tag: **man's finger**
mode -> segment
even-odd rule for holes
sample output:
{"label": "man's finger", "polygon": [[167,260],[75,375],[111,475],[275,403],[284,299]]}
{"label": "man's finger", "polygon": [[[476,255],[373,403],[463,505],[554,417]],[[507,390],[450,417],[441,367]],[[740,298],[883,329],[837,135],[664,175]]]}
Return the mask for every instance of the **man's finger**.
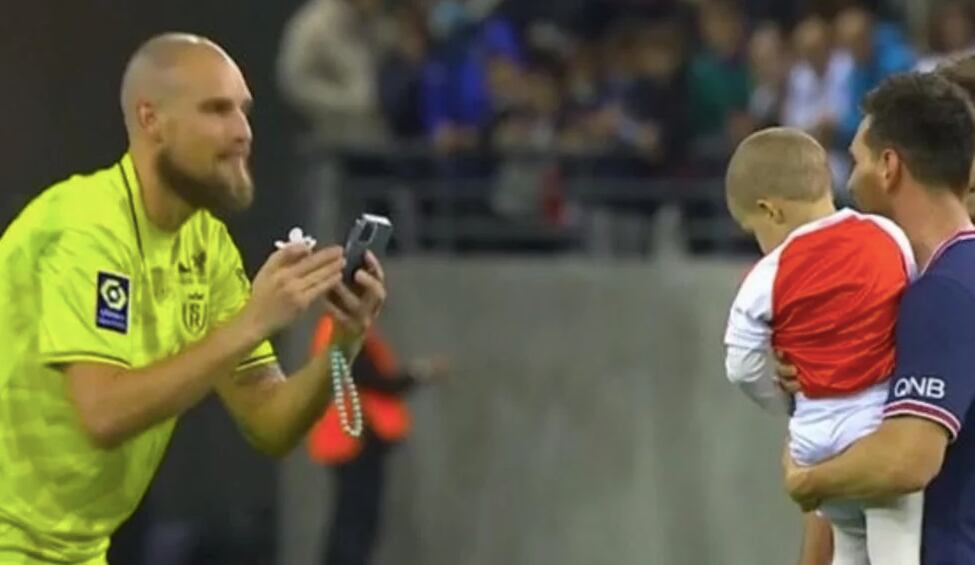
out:
{"label": "man's finger", "polygon": [[800,391],[801,388],[799,383],[796,379],[792,378],[785,379],[781,378],[776,379],[779,386],[785,391],[791,394],[794,394]]}
{"label": "man's finger", "polygon": [[329,302],[342,309],[347,315],[356,316],[363,307],[361,298],[358,296],[344,284],[338,284],[329,295]]}
{"label": "man's finger", "polygon": [[380,262],[373,252],[367,250],[365,257],[365,270],[381,282],[385,282],[385,272]]}
{"label": "man's finger", "polygon": [[773,352],[776,359],[776,371],[782,376],[788,377],[796,375],[797,371],[794,365],[789,362],[786,358],[785,353],[779,350],[774,350]]}
{"label": "man's finger", "polygon": [[345,260],[342,254],[342,249],[336,246],[332,246],[321,250],[301,260],[288,268],[287,276],[302,278],[322,269],[333,268],[341,269],[344,265]]}
{"label": "man's finger", "polygon": [[296,244],[282,247],[271,254],[265,264],[265,267],[276,270],[295,263],[312,254],[305,246]]}
{"label": "man's finger", "polygon": [[775,369],[777,374],[781,377],[787,379],[794,379],[797,374],[797,368],[793,365],[781,363],[777,363]]}
{"label": "man's finger", "polygon": [[322,280],[330,279],[336,274],[341,274],[345,263],[343,258],[335,261],[329,262],[306,274],[298,280],[298,287],[303,290],[315,286]]}
{"label": "man's finger", "polygon": [[336,286],[340,284],[342,275],[340,271],[328,277],[315,282],[303,291],[304,299],[310,304],[316,302],[326,295]]}
{"label": "man's finger", "polygon": [[384,301],[386,296],[386,292],[385,287],[381,281],[370,273],[363,271],[356,272],[355,281],[362,290],[360,296],[370,314],[373,314]]}
{"label": "man's finger", "polygon": [[359,323],[354,319],[343,309],[337,306],[331,301],[327,301],[325,307],[326,310],[336,323],[340,325],[349,331],[356,334],[361,332],[363,329],[359,327]]}

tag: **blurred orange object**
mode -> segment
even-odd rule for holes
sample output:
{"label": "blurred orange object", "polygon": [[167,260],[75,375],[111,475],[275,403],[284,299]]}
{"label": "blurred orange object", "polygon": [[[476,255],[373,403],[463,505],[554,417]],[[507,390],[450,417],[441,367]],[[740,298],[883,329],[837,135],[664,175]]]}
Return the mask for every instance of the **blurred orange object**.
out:
{"label": "blurred orange object", "polygon": [[[406,403],[397,395],[365,390],[359,390],[366,427],[381,441],[392,443],[405,439],[411,428],[411,417]],[[347,436],[341,428],[336,407],[333,401],[310,432],[307,448],[313,461],[328,465],[339,465],[353,460],[362,450],[361,439]],[[381,375],[393,378],[398,370],[398,362],[392,349],[374,329],[367,333],[360,355],[366,355]],[[312,343],[312,355],[320,354],[330,343],[334,325],[333,319],[325,315],[319,322]]]}

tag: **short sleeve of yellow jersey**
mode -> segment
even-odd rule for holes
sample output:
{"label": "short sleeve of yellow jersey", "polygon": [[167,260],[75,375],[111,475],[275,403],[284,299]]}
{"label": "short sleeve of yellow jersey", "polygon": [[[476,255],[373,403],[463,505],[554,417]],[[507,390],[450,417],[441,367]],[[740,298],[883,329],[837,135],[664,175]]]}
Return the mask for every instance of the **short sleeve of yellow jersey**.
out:
{"label": "short sleeve of yellow jersey", "polygon": [[109,233],[100,234],[98,229],[75,228],[66,230],[46,247],[38,259],[40,307],[38,323],[38,351],[43,364],[60,364],[76,362],[100,362],[128,368],[132,363],[131,317],[134,286],[132,266],[118,246],[113,245]]}
{"label": "short sleeve of yellow jersey", "polygon": [[[213,297],[214,321],[218,324],[224,323],[240,312],[246,304],[251,295],[251,283],[244,269],[240,253],[226,229],[221,225],[219,232],[218,250],[219,255],[215,264],[217,271],[214,275],[211,296]],[[237,368],[238,372],[278,362],[270,341],[264,341]]]}

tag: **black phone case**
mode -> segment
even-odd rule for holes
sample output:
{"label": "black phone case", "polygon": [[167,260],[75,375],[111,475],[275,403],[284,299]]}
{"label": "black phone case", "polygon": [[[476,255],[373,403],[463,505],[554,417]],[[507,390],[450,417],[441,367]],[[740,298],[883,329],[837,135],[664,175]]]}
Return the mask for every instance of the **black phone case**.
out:
{"label": "black phone case", "polygon": [[343,282],[350,287],[354,282],[354,273],[364,266],[366,250],[368,250],[379,256],[385,252],[392,234],[392,225],[388,218],[367,214],[363,214],[355,223],[349,233],[345,246],[346,265],[343,272]]}

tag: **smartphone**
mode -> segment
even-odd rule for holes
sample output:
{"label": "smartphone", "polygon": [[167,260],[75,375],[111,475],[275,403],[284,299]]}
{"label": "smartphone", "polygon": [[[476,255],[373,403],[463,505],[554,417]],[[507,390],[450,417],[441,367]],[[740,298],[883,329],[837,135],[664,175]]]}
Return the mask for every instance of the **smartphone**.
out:
{"label": "smartphone", "polygon": [[393,231],[392,222],[387,217],[371,214],[363,214],[356,221],[349,233],[345,244],[344,253],[347,262],[343,272],[343,281],[348,287],[353,285],[355,272],[364,267],[366,251],[370,251],[378,257],[385,252]]}

